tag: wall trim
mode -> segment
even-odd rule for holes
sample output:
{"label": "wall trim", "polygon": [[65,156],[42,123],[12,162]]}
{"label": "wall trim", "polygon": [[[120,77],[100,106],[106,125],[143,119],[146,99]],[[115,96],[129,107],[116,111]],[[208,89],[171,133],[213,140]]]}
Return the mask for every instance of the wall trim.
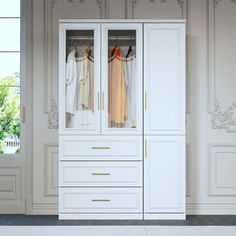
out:
{"label": "wall trim", "polygon": [[[208,147],[208,196],[211,197],[235,197],[236,195],[236,187],[217,187],[216,184],[216,167],[215,163],[216,155],[219,151],[217,152],[217,148],[219,150],[220,148],[222,149],[221,153],[235,153],[236,155],[236,144],[209,144]],[[222,150],[226,148],[229,150]]]}
{"label": "wall trim", "polygon": [[187,143],[186,146],[186,197],[191,197],[191,181],[192,183],[191,178],[191,144]]}
{"label": "wall trim", "polygon": [[[236,115],[236,102],[234,102],[226,108],[221,108],[221,104],[220,100],[216,96],[216,89],[215,66],[215,16],[215,9],[219,6],[220,0],[207,0],[207,5],[208,25],[207,23],[208,33],[207,37],[208,45],[208,111],[211,115],[211,119],[212,129],[223,129],[227,132],[236,132],[236,121],[231,118]],[[235,3],[235,0],[231,0],[230,3]]]}
{"label": "wall trim", "polygon": [[58,215],[58,204],[52,204],[38,203],[34,203],[33,206],[33,210],[32,214],[35,215]]}
{"label": "wall trim", "polygon": [[187,215],[235,215],[236,213],[236,203],[223,204],[221,203],[188,203],[187,206]]}
{"label": "wall trim", "polygon": [[[51,154],[56,153],[58,153],[58,144],[54,143],[56,144],[46,143],[48,144],[44,144],[44,196],[47,197],[57,197],[58,195],[59,194],[55,191],[55,187],[53,190],[53,186],[50,186],[51,183],[52,185],[52,181],[51,177],[53,176],[49,176],[48,170],[49,166],[48,167],[49,150]],[[51,175],[53,170],[50,171]],[[54,150],[55,148],[56,150],[56,151]],[[54,151],[51,150],[53,149]]]}

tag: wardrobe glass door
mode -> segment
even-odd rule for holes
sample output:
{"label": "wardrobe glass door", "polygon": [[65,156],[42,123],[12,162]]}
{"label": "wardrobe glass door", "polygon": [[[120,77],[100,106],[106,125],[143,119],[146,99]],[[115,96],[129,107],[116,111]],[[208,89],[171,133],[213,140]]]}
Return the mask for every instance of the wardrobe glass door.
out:
{"label": "wardrobe glass door", "polygon": [[141,58],[142,50],[142,24],[120,24],[114,23],[112,24],[107,24],[103,25],[102,33],[103,37],[102,60],[102,104],[103,108],[102,117],[102,133],[121,134],[141,134],[142,128],[141,130],[142,94],[142,56]]}
{"label": "wardrobe glass door", "polygon": [[99,108],[100,80],[100,41],[99,33],[100,29],[99,24],[93,25],[80,24],[64,30],[64,53],[59,56],[63,58],[64,71],[62,74],[64,75],[62,87],[62,92],[64,100],[61,104],[63,104],[63,130],[67,133],[87,134],[86,133],[92,134],[100,133],[100,113]]}

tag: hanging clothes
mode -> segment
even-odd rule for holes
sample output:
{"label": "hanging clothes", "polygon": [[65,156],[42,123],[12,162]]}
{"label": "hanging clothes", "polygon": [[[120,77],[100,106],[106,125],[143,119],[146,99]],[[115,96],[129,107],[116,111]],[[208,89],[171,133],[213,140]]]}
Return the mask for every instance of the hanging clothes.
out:
{"label": "hanging clothes", "polygon": [[109,78],[108,83],[109,89],[108,96],[109,102],[108,100],[108,105],[109,121],[110,127],[117,127],[117,125],[124,125],[126,116],[127,116],[126,99],[126,91],[124,75],[124,67],[122,57],[121,49],[118,47],[116,47],[113,54],[109,59]]}
{"label": "hanging clothes", "polygon": [[92,126],[94,119],[93,115],[94,109],[94,64],[92,60],[85,54],[81,57],[75,58],[75,50],[72,50],[69,54],[67,59],[66,72],[66,112],[68,113],[67,118],[67,127],[78,128],[82,126]]}
{"label": "hanging clothes", "polygon": [[78,86],[79,90],[78,105],[78,110],[90,110],[94,111],[94,63],[86,56],[83,57],[80,63],[80,69],[78,81],[79,85]]}
{"label": "hanging clothes", "polygon": [[125,80],[127,97],[127,114],[126,127],[133,128],[137,127],[136,126],[136,81],[136,59],[134,51],[130,56],[126,58],[125,65],[125,77],[124,75]]}
{"label": "hanging clothes", "polygon": [[75,114],[74,113],[76,109],[76,102],[75,104],[76,98],[76,94],[77,76],[77,66],[75,56],[75,49],[68,54],[66,68],[66,77],[65,81],[66,85],[66,112],[73,114]]}

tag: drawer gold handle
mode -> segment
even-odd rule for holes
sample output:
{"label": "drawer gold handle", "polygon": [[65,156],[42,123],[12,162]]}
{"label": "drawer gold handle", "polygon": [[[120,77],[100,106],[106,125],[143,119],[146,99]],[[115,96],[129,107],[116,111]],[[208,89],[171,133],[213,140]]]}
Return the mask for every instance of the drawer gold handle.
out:
{"label": "drawer gold handle", "polygon": [[98,176],[107,176],[112,174],[109,173],[91,173],[91,175]]}
{"label": "drawer gold handle", "polygon": [[102,92],[102,110],[104,110],[104,92]]}
{"label": "drawer gold handle", "polygon": [[95,202],[110,202],[112,200],[108,199],[93,199],[90,201]]}
{"label": "drawer gold handle", "polygon": [[111,148],[109,147],[107,147],[103,146],[105,147],[99,146],[95,146],[91,148],[94,149],[106,149],[107,150]]}

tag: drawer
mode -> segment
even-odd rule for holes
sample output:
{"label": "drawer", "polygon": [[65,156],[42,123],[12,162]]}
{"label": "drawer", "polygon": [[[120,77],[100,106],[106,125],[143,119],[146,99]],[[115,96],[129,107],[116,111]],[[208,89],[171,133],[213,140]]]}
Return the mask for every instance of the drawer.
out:
{"label": "drawer", "polygon": [[120,137],[108,136],[86,136],[81,137],[75,136],[60,136],[60,160],[121,160],[142,160],[142,136],[124,137],[118,136]]}
{"label": "drawer", "polygon": [[59,209],[60,213],[122,213],[142,213],[142,188],[62,188],[61,186],[59,197]]}
{"label": "drawer", "polygon": [[68,162],[60,161],[60,186],[95,186],[93,187],[100,186],[121,186],[119,187],[128,186],[142,186],[142,162],[73,162],[75,161]]}

